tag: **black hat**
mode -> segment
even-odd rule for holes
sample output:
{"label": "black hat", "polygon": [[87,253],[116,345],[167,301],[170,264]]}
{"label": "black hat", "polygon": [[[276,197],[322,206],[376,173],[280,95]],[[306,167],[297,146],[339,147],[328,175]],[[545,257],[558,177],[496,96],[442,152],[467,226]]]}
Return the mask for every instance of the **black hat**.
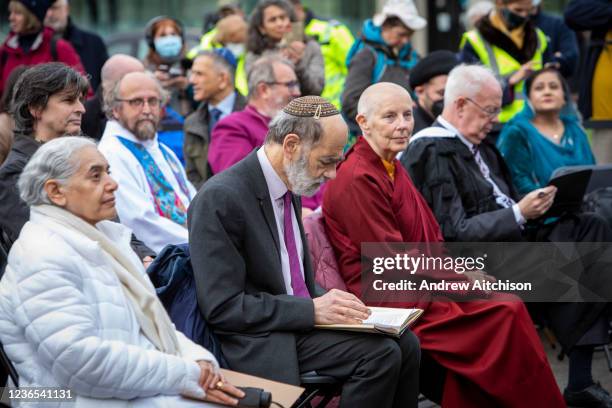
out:
{"label": "black hat", "polygon": [[48,0],[17,0],[22,4],[33,14],[34,14],[41,24],[45,23],[44,22],[47,11],[50,7],[52,5],[52,1]]}
{"label": "black hat", "polygon": [[409,79],[410,86],[413,90],[416,87],[424,84],[434,77],[440,75],[448,75],[453,68],[459,64],[459,62],[456,54],[447,50],[439,50],[431,53],[417,63],[410,72]]}

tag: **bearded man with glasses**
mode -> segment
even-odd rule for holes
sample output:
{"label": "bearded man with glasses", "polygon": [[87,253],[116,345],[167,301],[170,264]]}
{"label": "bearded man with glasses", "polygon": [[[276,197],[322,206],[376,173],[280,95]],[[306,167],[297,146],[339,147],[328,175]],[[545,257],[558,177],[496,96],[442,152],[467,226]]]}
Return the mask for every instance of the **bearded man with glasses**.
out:
{"label": "bearded man with glasses", "polygon": [[187,220],[187,209],[196,191],[187,178],[184,168],[174,153],[166,146],[158,141],[157,130],[162,112],[162,106],[168,97],[157,79],[149,73],[135,72],[125,75],[105,97],[105,109],[109,119],[98,148],[107,159],[119,188],[116,194],[116,207],[123,224],[132,229],[149,247],[158,252],[166,245],[184,243],[188,241]]}

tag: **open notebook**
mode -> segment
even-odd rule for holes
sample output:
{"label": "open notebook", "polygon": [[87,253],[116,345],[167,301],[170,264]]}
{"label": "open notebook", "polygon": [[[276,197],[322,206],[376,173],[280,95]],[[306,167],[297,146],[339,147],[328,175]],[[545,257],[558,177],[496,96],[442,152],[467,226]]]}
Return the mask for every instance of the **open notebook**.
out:
{"label": "open notebook", "polygon": [[364,320],[362,324],[345,324],[315,325],[316,328],[324,329],[343,330],[373,333],[381,333],[391,335],[396,337],[400,337],[407,327],[419,318],[424,311],[420,309],[388,308],[386,307],[369,307],[372,313],[368,319]]}

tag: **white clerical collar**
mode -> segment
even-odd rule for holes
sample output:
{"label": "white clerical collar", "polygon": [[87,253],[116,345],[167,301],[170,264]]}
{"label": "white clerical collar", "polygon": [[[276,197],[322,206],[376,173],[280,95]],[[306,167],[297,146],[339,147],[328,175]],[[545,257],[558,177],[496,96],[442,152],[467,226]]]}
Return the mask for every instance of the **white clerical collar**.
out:
{"label": "white clerical collar", "polygon": [[107,132],[113,136],[118,136],[136,143],[141,144],[147,149],[158,145],[158,138],[156,133],[153,139],[143,141],[137,138],[127,129],[121,125],[118,121],[114,120],[109,120],[106,125],[105,132]]}

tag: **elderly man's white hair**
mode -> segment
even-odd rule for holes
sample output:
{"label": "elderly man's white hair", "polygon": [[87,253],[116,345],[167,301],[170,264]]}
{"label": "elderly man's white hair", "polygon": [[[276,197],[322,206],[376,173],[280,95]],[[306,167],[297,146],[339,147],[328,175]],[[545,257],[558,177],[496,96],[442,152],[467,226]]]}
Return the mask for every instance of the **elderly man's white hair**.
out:
{"label": "elderly man's white hair", "polygon": [[91,139],[85,137],[73,136],[66,136],[54,139],[47,142],[40,147],[28,162],[18,180],[18,187],[22,200],[29,206],[45,204],[51,204],[44,187],[46,182],[51,179],[57,180],[62,184],[67,183],[68,179],[74,175],[78,169],[80,164],[75,156],[81,150],[87,147],[97,148],[95,142]]}
{"label": "elderly man's white hair", "polygon": [[445,88],[444,99],[445,106],[453,102],[460,97],[466,97],[471,98],[477,95],[483,86],[491,84],[500,84],[492,70],[482,65],[471,65],[461,64],[453,69],[449,74]]}

